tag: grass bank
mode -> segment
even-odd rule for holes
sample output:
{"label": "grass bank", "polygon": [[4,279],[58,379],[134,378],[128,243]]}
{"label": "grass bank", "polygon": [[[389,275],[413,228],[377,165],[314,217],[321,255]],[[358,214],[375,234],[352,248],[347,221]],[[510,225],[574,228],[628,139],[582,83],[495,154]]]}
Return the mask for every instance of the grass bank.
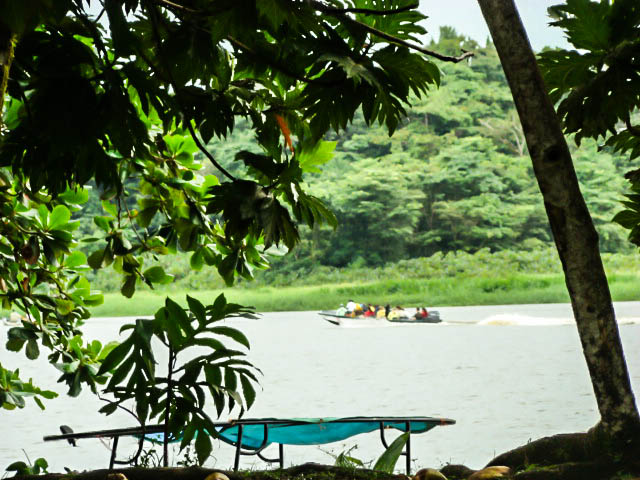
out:
{"label": "grass bank", "polygon": [[[219,293],[224,293],[229,301],[255,307],[259,311],[298,311],[332,309],[351,298],[367,303],[412,306],[447,306],[558,303],[569,301],[562,274],[518,274],[499,277],[472,277],[461,275],[451,277],[418,279],[414,278],[356,282],[342,282],[303,286],[271,286],[239,287],[228,289],[177,289],[161,291],[138,291],[132,299],[128,299],[117,293],[106,293],[104,304],[91,310],[94,316],[126,316],[151,315],[162,305],[166,296],[171,296],[174,300],[184,303],[187,294],[206,302],[212,302]],[[640,300],[640,276],[635,274],[609,274],[610,287],[614,301]]]}

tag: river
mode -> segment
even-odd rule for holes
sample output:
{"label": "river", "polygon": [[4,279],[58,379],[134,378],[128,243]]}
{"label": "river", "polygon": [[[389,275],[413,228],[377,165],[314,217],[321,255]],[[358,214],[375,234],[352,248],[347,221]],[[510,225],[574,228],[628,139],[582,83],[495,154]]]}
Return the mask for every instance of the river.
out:
{"label": "river", "polygon": [[[439,416],[456,419],[456,425],[433,428],[430,432],[412,437],[413,471],[421,467],[439,467],[446,463],[462,463],[478,469],[497,454],[543,436],[587,430],[598,420],[597,408],[569,304],[438,308],[445,322],[437,325],[395,325],[390,327],[340,328],[324,321],[314,312],[264,313],[260,320],[235,319],[227,322],[245,332],[252,345],[248,358],[262,370],[261,389],[247,417]],[[40,411],[32,402],[22,411],[1,410],[0,471],[13,461],[45,457],[50,463],[49,471],[62,471],[64,467],[80,470],[107,467],[109,450],[99,440],[81,440],[75,448],[63,442],[42,442],[42,436],[59,434],[58,426],[65,423],[77,431],[134,426],[129,416],[119,413],[107,417],[96,412],[102,403],[86,391],[74,400],[64,395],[64,387],[55,383],[58,374],[41,358],[33,362],[4,348],[4,339],[0,349],[0,363],[10,368],[20,367],[22,377],[33,377],[36,384],[56,390],[62,395],[46,404],[46,411]],[[383,452],[378,436],[373,432],[321,447],[285,447],[285,466],[310,461],[333,464],[332,456],[355,446],[350,455],[369,462]],[[622,339],[636,396],[640,388],[640,302],[624,302],[615,304]],[[118,338],[118,329],[131,318],[95,318],[85,326],[85,338],[106,341]],[[215,443],[213,456],[206,465],[226,469],[232,466],[233,448]],[[243,456],[241,468],[263,468],[261,463]],[[124,454],[131,451],[131,441],[118,450]],[[0,327],[2,337],[7,327]],[[225,414],[223,421],[234,416]]]}

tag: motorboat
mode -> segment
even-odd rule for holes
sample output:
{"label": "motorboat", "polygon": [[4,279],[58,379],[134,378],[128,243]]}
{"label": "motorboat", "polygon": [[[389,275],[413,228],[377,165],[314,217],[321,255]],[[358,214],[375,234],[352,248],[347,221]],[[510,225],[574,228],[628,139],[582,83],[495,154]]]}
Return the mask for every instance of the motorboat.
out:
{"label": "motorboat", "polygon": [[322,311],[318,314],[328,322],[338,326],[347,326],[351,327],[364,326],[383,326],[393,324],[434,324],[442,322],[439,311],[433,310],[428,310],[428,315],[425,317],[405,316],[393,316],[392,318],[367,316],[361,315],[357,316],[339,315],[335,309],[330,311]]}

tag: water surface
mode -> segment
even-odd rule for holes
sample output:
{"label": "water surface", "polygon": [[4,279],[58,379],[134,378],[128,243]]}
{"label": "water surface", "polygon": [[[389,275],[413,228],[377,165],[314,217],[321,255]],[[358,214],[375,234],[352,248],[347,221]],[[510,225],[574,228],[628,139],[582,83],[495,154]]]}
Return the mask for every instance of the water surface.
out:
{"label": "water surface", "polygon": [[[252,345],[249,358],[264,374],[255,404],[247,417],[419,416],[440,416],[456,419],[457,425],[442,427],[412,438],[413,469],[427,466],[438,467],[447,462],[462,463],[477,469],[497,454],[537,438],[564,432],[586,431],[598,420],[597,409],[580,344],[568,304],[479,307],[439,307],[446,324],[398,325],[390,327],[342,328],[326,323],[314,312],[268,313],[259,320],[238,319],[228,322],[246,333]],[[18,412],[1,411],[3,436],[0,440],[0,470],[14,460],[24,460],[23,448],[32,460],[41,456],[49,460],[53,472],[68,467],[77,470],[107,467],[110,451],[98,440],[82,440],[75,449],[64,442],[42,442],[43,435],[57,434],[59,425],[66,424],[79,431],[136,425],[127,414],[119,412],[109,417],[96,413],[102,403],[87,391],[74,400],[64,395],[65,389],[56,383],[57,372],[42,359],[31,361],[0,346],[0,361],[9,368],[20,367],[23,378],[32,376],[38,385],[54,389],[62,395],[49,403],[43,413],[35,405]],[[321,447],[285,447],[285,465],[310,461],[333,463],[332,456],[357,445],[351,455],[370,462],[383,451],[377,434],[371,433]],[[640,391],[640,301],[615,304],[635,394]],[[84,337],[104,341],[118,338],[118,330],[127,318],[89,320]],[[233,450],[229,446],[216,444],[209,465],[227,469],[233,464]],[[250,457],[242,457],[243,468],[263,468]],[[125,443],[119,451],[124,454],[130,450]],[[232,413],[221,420],[236,416]]]}

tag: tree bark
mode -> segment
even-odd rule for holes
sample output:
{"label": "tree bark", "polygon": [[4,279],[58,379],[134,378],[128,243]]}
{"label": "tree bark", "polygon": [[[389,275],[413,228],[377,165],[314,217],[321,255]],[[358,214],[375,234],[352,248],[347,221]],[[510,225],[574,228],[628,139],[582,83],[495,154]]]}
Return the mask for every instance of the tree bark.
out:
{"label": "tree bark", "polygon": [[0,25],[0,130],[3,126],[3,116],[4,100],[6,93],[11,65],[14,57],[14,48],[17,36],[9,31],[4,26]]}
{"label": "tree bark", "polygon": [[580,190],[569,150],[558,118],[550,101],[533,52],[513,0],[478,0],[503,66],[521,121],[530,155],[564,273],[579,334],[601,417],[597,431],[601,431],[610,438],[624,442],[631,441],[640,430],[640,421],[624,356],[607,280],[599,253],[598,236]]}

